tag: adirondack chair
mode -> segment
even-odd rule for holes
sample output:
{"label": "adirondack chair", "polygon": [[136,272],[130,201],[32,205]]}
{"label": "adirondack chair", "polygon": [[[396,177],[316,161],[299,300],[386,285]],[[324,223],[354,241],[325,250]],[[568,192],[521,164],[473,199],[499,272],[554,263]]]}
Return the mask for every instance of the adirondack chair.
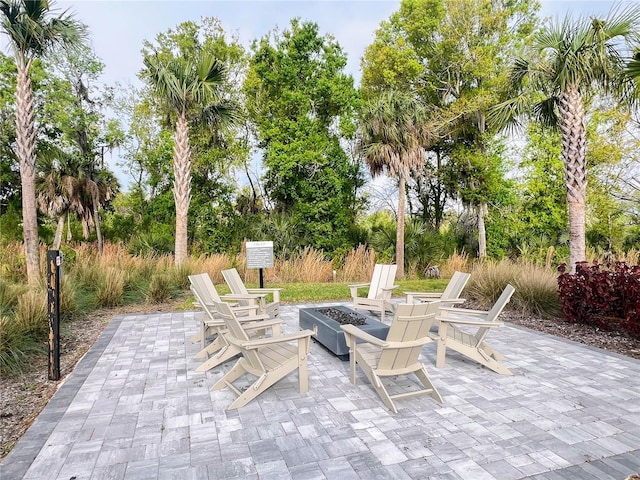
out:
{"label": "adirondack chair", "polygon": [[[193,285],[198,285],[202,302],[198,301],[198,295],[194,294],[196,300],[193,304],[197,307],[202,307],[201,303],[205,303],[212,306],[214,301],[222,301],[210,277],[206,272],[201,274],[191,275],[189,277],[192,292],[193,294]],[[221,320],[211,319],[204,309],[199,316],[201,323],[201,329],[199,333],[191,337],[192,343],[200,342],[202,348],[200,352],[194,357],[199,358],[206,358],[210,352],[207,350],[213,349],[212,344],[205,346],[207,336],[217,333],[217,327],[222,324]],[[257,309],[254,309],[254,313],[257,313]]]}
{"label": "adirondack chair", "polygon": [[[441,308],[437,317],[439,324],[436,367],[444,367],[447,347],[475,361],[500,374],[507,375],[512,375],[511,371],[500,363],[506,358],[485,342],[485,338],[492,329],[502,326],[503,322],[496,320],[510,299],[514,291],[514,287],[508,284],[490,311],[485,311],[448,307]],[[470,333],[471,329],[475,329],[475,333]]]}
{"label": "adirondack chair", "polygon": [[[202,322],[202,336],[206,336],[210,330],[217,336],[211,343],[200,350],[195,358],[207,359],[194,370],[204,372],[215,367],[239,354],[240,350],[225,339],[227,331],[225,322],[216,312],[215,304],[223,302],[207,273],[189,276],[191,290],[198,304],[202,309],[205,315]],[[266,331],[270,328],[273,335],[280,335],[280,319],[270,320],[266,314],[258,315],[258,305],[241,306],[234,304],[230,306],[240,317],[248,333],[260,337],[265,335]]]}
{"label": "adirondack chair", "polygon": [[[311,335],[315,335],[317,330],[303,330],[295,333],[259,339],[250,340],[245,329],[240,323],[236,314],[227,303],[216,303],[216,310],[225,322],[228,329],[226,336],[227,340],[235,347],[241,351],[242,356],[228,372],[217,382],[212,386],[210,390],[218,390],[228,387],[239,396],[229,405],[228,409],[236,409],[245,405],[278,381],[293,371],[298,370],[300,393],[306,393],[308,389],[307,358],[309,351]],[[233,382],[246,374],[257,377],[254,383],[242,391],[234,386]]]}
{"label": "adirondack chair", "polygon": [[[228,298],[236,298],[241,305],[248,305],[255,304],[259,305],[261,312],[265,313],[274,318],[280,318],[280,294],[281,288],[247,288],[241,278],[237,270],[233,268],[234,269],[222,270],[222,274],[232,293]],[[270,293],[274,299],[270,302],[267,301],[267,297]]]}
{"label": "adirondack chair", "polygon": [[443,292],[405,292],[406,299],[406,303],[414,303],[414,300],[425,301],[440,300],[441,304],[441,307],[447,306],[451,306],[456,303],[463,303],[465,299],[461,299],[460,296],[470,277],[470,274],[456,271],[452,276],[445,289]]}
{"label": "adirondack chair", "polygon": [[[370,283],[349,285],[350,290],[353,301],[353,310],[367,310],[380,312],[381,318],[381,322],[384,322],[386,310],[394,313],[395,307],[391,302],[391,298],[392,290],[399,286],[394,284],[397,265],[375,264],[374,271]],[[367,297],[358,297],[358,289],[366,287],[369,287]]]}
{"label": "adirondack chair", "polygon": [[[386,406],[395,413],[398,413],[393,399],[425,394],[429,395],[439,402],[443,402],[442,398],[429,379],[425,366],[418,359],[424,345],[432,341],[428,336],[429,330],[435,319],[435,314],[439,306],[438,301],[415,304],[400,304],[397,308],[386,339],[381,340],[365,332],[353,325],[342,325],[346,342],[350,350],[350,381],[356,384],[356,363],[361,367]],[[410,374],[414,373],[422,385],[422,389],[390,395],[382,381],[382,377]]]}

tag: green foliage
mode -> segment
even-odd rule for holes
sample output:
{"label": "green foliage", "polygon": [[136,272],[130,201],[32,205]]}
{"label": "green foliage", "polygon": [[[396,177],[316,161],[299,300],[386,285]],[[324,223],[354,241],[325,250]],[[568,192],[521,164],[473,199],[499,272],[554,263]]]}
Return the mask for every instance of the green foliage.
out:
{"label": "green foliage", "polygon": [[30,359],[34,356],[44,351],[44,344],[41,342],[36,342],[26,334],[14,318],[0,315],[0,376],[16,376],[22,373],[30,364]]}
{"label": "green foliage", "polygon": [[18,299],[26,290],[26,287],[11,283],[5,280],[0,279],[0,315],[6,315],[14,311],[17,305]]}
{"label": "green foliage", "polygon": [[0,244],[4,244],[15,241],[22,241],[22,230],[21,226],[22,220],[21,215],[13,203],[9,203],[7,210],[0,217]]}
{"label": "green foliage", "polygon": [[[250,119],[257,125],[258,144],[263,150],[263,159],[266,169],[264,186],[276,212],[285,213],[295,230],[294,234],[301,246],[308,245],[329,250],[344,245],[348,240],[359,202],[354,193],[362,184],[359,166],[351,162],[339,143],[346,133],[352,134],[354,129],[350,127],[357,102],[357,95],[352,78],[344,73],[346,58],[339,45],[330,36],[320,37],[316,24],[293,19],[289,30],[272,32],[253,44],[253,52],[244,86]],[[336,123],[343,131],[336,131]]]}

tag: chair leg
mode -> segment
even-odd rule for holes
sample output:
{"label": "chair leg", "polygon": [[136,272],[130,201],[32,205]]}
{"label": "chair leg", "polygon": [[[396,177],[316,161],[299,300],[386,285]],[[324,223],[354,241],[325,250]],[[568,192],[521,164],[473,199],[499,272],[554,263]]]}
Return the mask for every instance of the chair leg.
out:
{"label": "chair leg", "polygon": [[396,407],[388,393],[380,378],[374,373],[373,376],[374,380],[371,382],[374,388],[383,402],[389,409],[395,413],[397,413]]}
{"label": "chair leg", "polygon": [[[229,410],[243,407],[293,370],[291,361],[282,365],[276,369],[265,373],[261,376],[250,386],[235,399],[227,408]],[[296,361],[293,365],[297,365]]]}
{"label": "chair leg", "polygon": [[237,347],[227,345],[222,348],[217,354],[211,357],[200,365],[194,370],[197,372],[205,372],[225,362],[239,354],[240,352]]}
{"label": "chair leg", "polygon": [[211,390],[219,390],[225,388],[229,384],[246,374],[247,370],[244,365],[246,361],[241,357],[228,372],[219,380],[211,387]]}
{"label": "chair leg", "polygon": [[479,363],[494,371],[499,374],[504,375],[513,375],[513,373],[506,367],[500,363],[481,349],[477,350],[477,355],[475,359]]}
{"label": "chair leg", "polygon": [[222,348],[225,344],[219,335],[215,340],[205,347],[198,352],[195,356],[196,359],[206,359],[210,355]]}
{"label": "chair leg", "polygon": [[415,372],[417,377],[425,388],[431,397],[437,401],[442,404],[443,400],[441,396],[432,383],[424,366]]}
{"label": "chair leg", "polygon": [[310,340],[307,336],[307,338],[299,340],[298,345],[298,364],[299,386],[299,393],[308,393],[308,378],[307,363],[308,351]]}
{"label": "chair leg", "polygon": [[436,358],[436,367],[443,368],[445,364],[446,347],[446,343],[448,326],[446,323],[441,321],[439,327],[438,336],[438,340]]}

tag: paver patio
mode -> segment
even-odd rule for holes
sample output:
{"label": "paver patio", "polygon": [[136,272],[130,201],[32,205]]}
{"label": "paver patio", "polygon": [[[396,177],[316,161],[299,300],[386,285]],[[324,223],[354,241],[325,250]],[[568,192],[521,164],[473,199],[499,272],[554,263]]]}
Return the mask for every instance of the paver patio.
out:
{"label": "paver patio", "polygon": [[[445,403],[440,405],[427,396],[397,401],[398,414],[388,412],[359,369],[357,386],[348,381],[348,365],[314,342],[309,357],[309,394],[298,394],[297,374],[289,375],[245,407],[235,411],[224,410],[234,397],[232,392],[208,390],[232,363],[228,362],[206,373],[194,373],[199,345],[188,340],[199,328],[194,312],[116,316],[19,443],[0,466],[0,480],[167,479],[430,479],[622,479],[640,471],[640,361],[510,325],[491,333],[491,344],[507,356],[505,364],[515,375],[501,376],[454,354],[448,355],[445,369],[435,369],[435,342],[423,348],[423,360]],[[283,305],[284,333],[298,329],[298,308],[312,305]],[[403,389],[412,382],[404,377],[392,388]]]}

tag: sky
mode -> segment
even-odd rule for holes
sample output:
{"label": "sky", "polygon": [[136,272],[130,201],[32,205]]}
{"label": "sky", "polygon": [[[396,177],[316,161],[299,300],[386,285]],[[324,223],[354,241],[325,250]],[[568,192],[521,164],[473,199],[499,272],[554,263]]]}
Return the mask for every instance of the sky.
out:
{"label": "sky", "polygon": [[[248,47],[253,39],[258,39],[276,27],[283,29],[288,28],[291,18],[298,17],[318,23],[321,34],[332,34],[348,55],[347,72],[353,75],[356,85],[360,82],[360,59],[365,49],[373,40],[375,31],[383,20],[387,20],[400,4],[400,0],[293,0],[234,1],[212,0],[187,1],[171,0],[81,0],[77,1],[57,1],[54,8],[71,11],[78,20],[88,25],[92,46],[105,65],[102,81],[109,86],[118,83],[139,83],[136,76],[142,67],[141,47],[145,40],[154,40],[157,34],[168,30],[187,20],[199,21],[203,17],[217,17],[226,31],[237,34],[241,42]],[[608,12],[614,2],[606,0],[591,1],[579,0],[570,1],[542,0],[542,17],[563,18],[566,14],[591,16]],[[125,189],[131,180],[115,165],[120,160],[116,151],[114,158],[106,159],[116,172]]]}

